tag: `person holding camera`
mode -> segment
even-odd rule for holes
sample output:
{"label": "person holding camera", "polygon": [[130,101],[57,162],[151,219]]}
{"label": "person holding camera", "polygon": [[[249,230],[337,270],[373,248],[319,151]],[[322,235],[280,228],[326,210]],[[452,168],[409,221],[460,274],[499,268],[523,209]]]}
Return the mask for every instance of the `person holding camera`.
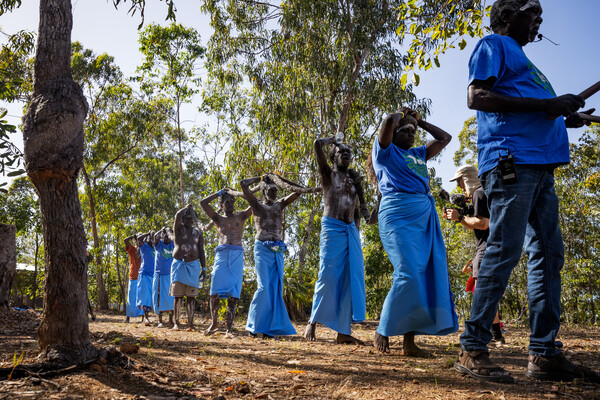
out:
{"label": "person holding camera", "polygon": [[[466,215],[456,208],[446,208],[443,217],[450,221],[454,221],[461,224],[466,229],[473,231],[476,241],[476,254],[472,261],[470,268],[472,272],[472,278],[476,281],[478,277],[480,264],[486,249],[489,232],[489,210],[487,204],[487,199],[478,177],[478,171],[476,167],[469,165],[465,165],[458,168],[454,176],[450,181],[456,181],[457,186],[465,193],[467,197],[472,199],[472,207]],[[497,310],[496,315],[491,328],[492,340],[497,343],[504,343],[498,312]],[[473,287],[473,292],[475,291],[475,287]],[[465,270],[469,269],[465,266]]]}

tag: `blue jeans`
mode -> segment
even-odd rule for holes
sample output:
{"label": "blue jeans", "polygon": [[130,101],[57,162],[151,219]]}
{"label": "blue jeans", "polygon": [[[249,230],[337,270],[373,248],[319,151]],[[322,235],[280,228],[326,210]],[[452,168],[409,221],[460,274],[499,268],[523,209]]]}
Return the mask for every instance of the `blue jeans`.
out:
{"label": "blue jeans", "polygon": [[555,345],[555,339],[560,326],[561,269],[564,261],[564,249],[558,221],[558,199],[554,189],[553,168],[541,165],[517,165],[518,182],[513,184],[503,184],[497,168],[482,175],[482,182],[490,210],[490,233],[485,254],[482,261],[472,303],[470,319],[465,322],[465,331],[459,340],[465,351],[485,350],[492,337],[490,330],[499,302],[507,286],[510,274],[519,261],[524,243],[528,257],[528,284],[530,329],[531,329],[529,350],[530,354],[546,357],[551,357],[561,352]]}

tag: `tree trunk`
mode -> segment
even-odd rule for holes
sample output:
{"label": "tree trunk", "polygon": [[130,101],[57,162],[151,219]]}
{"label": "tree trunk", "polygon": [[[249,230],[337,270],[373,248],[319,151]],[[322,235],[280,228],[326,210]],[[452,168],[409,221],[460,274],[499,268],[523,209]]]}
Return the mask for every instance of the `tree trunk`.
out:
{"label": "tree trunk", "polygon": [[34,266],[33,287],[32,291],[33,293],[32,297],[33,303],[33,308],[36,308],[36,304],[38,288],[37,284],[38,268],[39,245],[39,235],[36,231],[35,242],[35,251]]}
{"label": "tree trunk", "polygon": [[93,189],[88,175],[84,165],[82,169],[89,201],[90,213],[90,221],[92,229],[93,247],[94,245],[94,263],[96,271],[98,302],[99,308],[102,310],[108,310],[109,307],[108,302],[108,297],[102,273],[102,263],[97,227]]}
{"label": "tree trunk", "polygon": [[309,217],[308,222],[306,229],[306,233],[305,238],[299,252],[298,263],[298,269],[301,276],[303,272],[305,264],[306,254],[308,246],[308,243],[310,239],[315,218],[318,208],[319,207],[315,207],[312,211]]}
{"label": "tree trunk", "polygon": [[24,152],[27,172],[38,193],[42,217],[46,271],[44,285],[44,303],[42,320],[38,332],[38,345],[51,361],[67,363],[81,362],[96,356],[96,351],[90,342],[87,309],[87,275],[86,242],[77,187],[77,174],[82,166],[84,137],[83,124],[88,107],[81,88],[73,81],[70,67],[71,49],[72,10],[70,0],[40,0],[40,18],[35,65],[33,96],[23,120]]}
{"label": "tree trunk", "polygon": [[13,225],[0,224],[0,242],[2,245],[0,248],[0,312],[8,311],[10,294],[16,267],[16,227]]}
{"label": "tree trunk", "polygon": [[121,296],[120,297],[120,302],[123,306],[123,310],[125,311],[126,307],[126,290],[122,277],[120,269],[119,260],[119,248],[120,238],[118,235],[116,239],[115,250],[115,255],[116,267],[118,282],[120,289]]}

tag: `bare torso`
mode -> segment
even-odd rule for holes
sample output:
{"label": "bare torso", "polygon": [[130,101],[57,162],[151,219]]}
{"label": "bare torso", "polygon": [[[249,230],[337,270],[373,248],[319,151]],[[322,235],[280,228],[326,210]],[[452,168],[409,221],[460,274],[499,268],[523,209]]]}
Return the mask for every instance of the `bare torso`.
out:
{"label": "bare torso", "polygon": [[279,200],[269,204],[262,202],[258,202],[258,205],[252,207],[252,212],[254,216],[254,221],[257,232],[255,236],[256,239],[262,241],[282,241],[282,233],[283,229],[282,224],[283,213],[281,201]]}
{"label": "bare torso", "polygon": [[220,215],[214,220],[219,236],[219,244],[242,246],[242,239],[244,223],[247,217],[245,211],[240,213],[235,213],[229,216]]}
{"label": "bare torso", "polygon": [[200,258],[199,244],[203,242],[203,237],[201,231],[195,227],[187,227],[183,224],[180,224],[175,230],[174,248],[173,255],[174,259],[182,260],[187,262],[197,260]]}
{"label": "bare torso", "polygon": [[322,215],[342,221],[347,224],[355,221],[355,211],[358,205],[358,199],[354,181],[350,176],[348,170],[342,171],[330,170],[329,179],[323,177],[324,213]]}

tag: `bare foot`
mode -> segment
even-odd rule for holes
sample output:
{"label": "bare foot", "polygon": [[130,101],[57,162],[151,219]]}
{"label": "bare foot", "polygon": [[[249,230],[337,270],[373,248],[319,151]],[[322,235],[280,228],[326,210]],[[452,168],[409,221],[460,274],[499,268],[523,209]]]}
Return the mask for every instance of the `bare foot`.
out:
{"label": "bare foot", "polygon": [[233,333],[234,332],[228,331],[227,331],[225,335],[225,338],[231,339],[235,337]]}
{"label": "bare foot", "polygon": [[375,334],[374,341],[374,347],[379,351],[382,353],[390,353],[389,342],[389,338],[386,336],[380,335],[380,334],[376,332]]}
{"label": "bare foot", "polygon": [[218,323],[213,322],[205,331],[204,334],[206,336],[212,335],[213,333],[217,331],[218,327]]}
{"label": "bare foot", "polygon": [[337,345],[338,344],[350,344],[365,345],[365,343],[359,339],[356,338],[350,335],[346,335],[344,334],[338,333],[336,340]]}
{"label": "bare foot", "polygon": [[407,342],[403,343],[403,355],[406,356],[410,357],[427,358],[433,358],[432,354],[418,347],[414,342],[412,343],[405,343]]}
{"label": "bare foot", "polygon": [[316,333],[315,335],[316,329],[316,323],[311,324],[310,322],[306,327],[304,335],[305,340],[310,341],[316,341]]}

